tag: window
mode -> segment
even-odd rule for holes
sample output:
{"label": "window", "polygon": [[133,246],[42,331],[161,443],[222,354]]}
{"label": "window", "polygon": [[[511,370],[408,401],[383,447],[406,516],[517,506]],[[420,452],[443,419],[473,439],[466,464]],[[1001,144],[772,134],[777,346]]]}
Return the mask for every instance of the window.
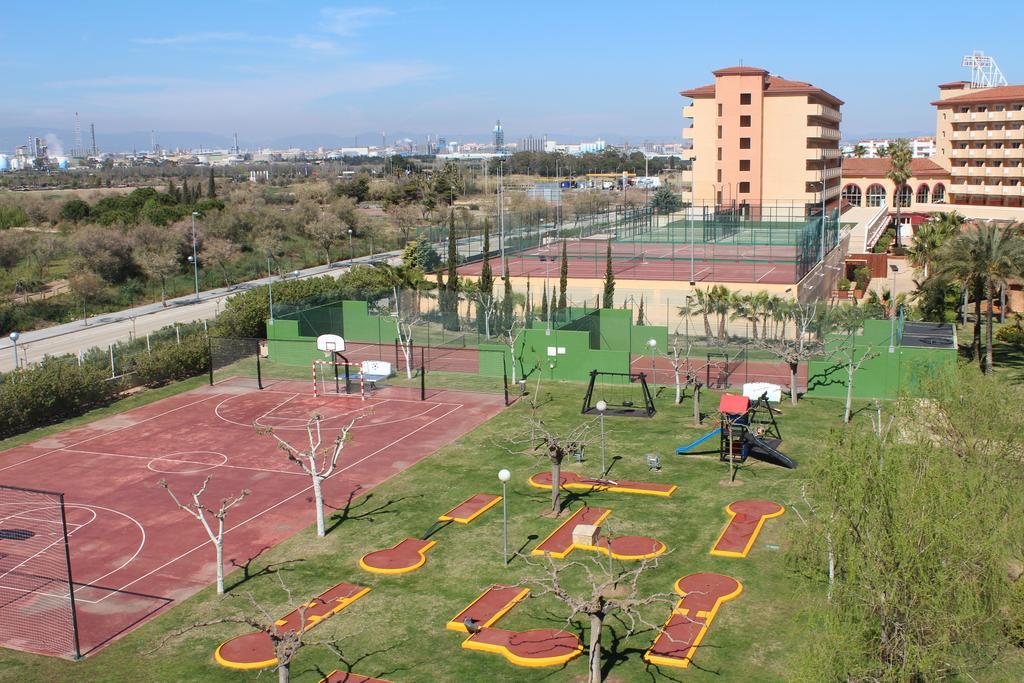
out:
{"label": "window", "polygon": [[744,138],[740,138],[739,145],[740,149],[751,149],[751,138],[746,137]]}
{"label": "window", "polygon": [[723,170],[719,169],[717,171],[717,182],[722,182],[722,171]]}
{"label": "window", "polygon": [[910,187],[903,184],[895,194],[894,199],[894,206],[898,205],[903,208],[910,207],[913,193]]}
{"label": "window", "polygon": [[723,156],[722,148],[720,147],[718,148],[717,149],[717,158],[720,162],[722,160]]}
{"label": "window", "polygon": [[927,185],[923,184],[917,189],[916,203],[921,204],[928,203],[929,197],[929,189]]}
{"label": "window", "polygon": [[740,118],[740,127],[751,127],[751,116],[747,115],[741,115]]}
{"label": "window", "polygon": [[723,116],[723,106],[720,102],[717,106],[717,114],[719,117]]}
{"label": "window", "polygon": [[875,207],[884,206],[886,202],[886,190],[881,184],[873,184],[867,189],[866,198],[866,206]]}
{"label": "window", "polygon": [[862,194],[858,185],[850,184],[843,188],[841,195],[843,201],[852,206],[861,206],[862,200]]}
{"label": "window", "polygon": [[722,137],[722,126],[718,126],[717,129],[717,135],[718,139],[721,139]]}
{"label": "window", "polygon": [[752,98],[751,93],[740,93],[740,105],[747,105],[751,104]]}
{"label": "window", "polygon": [[739,160],[739,171],[751,171],[751,164],[750,160]]}
{"label": "window", "polygon": [[750,183],[746,181],[739,182],[739,193],[744,194],[748,194],[750,191]]}
{"label": "window", "polygon": [[935,185],[932,191],[932,199],[933,203],[941,203],[945,201],[945,188],[943,184],[940,183]]}

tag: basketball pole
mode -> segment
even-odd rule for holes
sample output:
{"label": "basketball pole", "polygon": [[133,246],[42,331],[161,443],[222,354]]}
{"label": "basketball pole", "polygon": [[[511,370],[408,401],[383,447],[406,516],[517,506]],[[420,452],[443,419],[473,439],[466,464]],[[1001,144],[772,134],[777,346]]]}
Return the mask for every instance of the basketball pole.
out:
{"label": "basketball pole", "polygon": [[65,555],[67,566],[70,605],[71,609],[74,655],[74,660],[78,661],[81,657],[77,618],[77,611],[74,593],[74,585],[71,568],[71,562],[69,545],[68,540],[66,516],[64,502],[64,494],[60,492],[59,496]]}

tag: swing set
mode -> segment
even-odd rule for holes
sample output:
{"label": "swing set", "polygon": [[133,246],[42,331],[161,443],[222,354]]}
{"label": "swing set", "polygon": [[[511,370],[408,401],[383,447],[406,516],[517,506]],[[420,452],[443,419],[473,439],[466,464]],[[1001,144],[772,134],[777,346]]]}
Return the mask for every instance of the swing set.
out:
{"label": "swing set", "polygon": [[592,370],[584,400],[582,414],[591,414],[603,412],[597,407],[602,402],[605,406],[603,413],[609,416],[653,417],[656,412],[653,399],[644,373],[607,372]]}

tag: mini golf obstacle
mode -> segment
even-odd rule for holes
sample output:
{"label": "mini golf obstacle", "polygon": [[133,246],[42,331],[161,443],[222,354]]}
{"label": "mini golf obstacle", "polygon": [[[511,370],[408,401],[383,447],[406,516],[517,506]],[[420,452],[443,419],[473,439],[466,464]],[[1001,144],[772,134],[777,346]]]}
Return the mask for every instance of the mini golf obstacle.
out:
{"label": "mini golf obstacle", "polygon": [[747,557],[766,520],[783,515],[785,508],[776,502],[758,499],[746,499],[729,503],[725,509],[730,516],[730,520],[719,536],[710,553],[714,555],[729,557]]}
{"label": "mini golf obstacle", "polygon": [[651,646],[642,658],[654,665],[684,668],[688,667],[722,604],[739,596],[743,590],[742,584],[732,577],[713,573],[696,573],[681,578],[675,583],[674,590],[682,596]]}
{"label": "mini golf obstacle", "polygon": [[676,454],[697,453],[712,453],[716,451],[695,451],[696,447],[718,435],[719,439],[717,451],[722,462],[743,463],[749,457],[791,469],[797,468],[797,463],[777,449],[783,440],[773,414],[774,410],[768,402],[767,394],[763,394],[753,403],[748,397],[723,393],[719,405],[719,427],[689,444],[677,448]]}
{"label": "mini golf obstacle", "polygon": [[[340,583],[304,605],[294,610],[275,622],[275,627],[278,632],[290,631],[305,632],[313,628],[328,618],[338,613],[369,592],[372,589],[347,583]],[[215,660],[221,665],[228,668],[246,670],[259,669],[275,666],[278,661],[270,635],[265,631],[254,631],[236,637],[222,643],[215,651]]]}
{"label": "mini golf obstacle", "polygon": [[560,666],[578,656],[584,648],[576,635],[559,629],[534,629],[523,631],[511,631],[494,627],[495,623],[531,593],[528,588],[503,585],[493,585],[446,624],[446,629],[471,634],[461,645],[465,649],[501,654],[508,661],[518,666],[529,667]]}
{"label": "mini golf obstacle", "polygon": [[451,523],[468,524],[499,502],[502,497],[485,494],[475,494],[438,518],[425,533],[418,538],[407,538],[390,548],[375,551],[362,556],[359,561],[359,566],[366,571],[382,574],[398,574],[416,571],[427,562],[426,553],[437,543],[429,538],[440,529]]}
{"label": "mini golf obstacle", "polygon": [[664,553],[667,547],[658,540],[642,536],[619,536],[608,539],[600,536],[600,526],[611,513],[611,509],[582,507],[560,525],[530,553],[536,555],[563,558],[575,549],[598,552],[619,560],[640,560],[653,558]]}
{"label": "mini golf obstacle", "polygon": [[[560,476],[560,489],[574,491],[606,491],[610,492],[668,497],[677,489],[677,485],[619,480],[602,479],[582,477],[574,472],[561,471]],[[531,476],[528,481],[530,485],[536,488],[550,490],[552,486],[552,479],[550,471],[544,471]]]}
{"label": "mini golf obstacle", "polygon": [[653,417],[656,411],[651,393],[644,373],[604,372],[592,369],[583,405],[582,414],[598,414],[597,404],[602,401],[606,404],[604,415],[611,416]]}

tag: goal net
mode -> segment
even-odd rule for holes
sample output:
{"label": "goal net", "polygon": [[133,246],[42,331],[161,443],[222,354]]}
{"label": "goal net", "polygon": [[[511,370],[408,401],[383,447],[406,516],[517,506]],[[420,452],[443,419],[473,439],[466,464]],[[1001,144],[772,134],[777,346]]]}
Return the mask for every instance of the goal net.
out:
{"label": "goal net", "polygon": [[80,654],[63,494],[52,492],[0,485],[0,646],[43,654],[78,659]]}

